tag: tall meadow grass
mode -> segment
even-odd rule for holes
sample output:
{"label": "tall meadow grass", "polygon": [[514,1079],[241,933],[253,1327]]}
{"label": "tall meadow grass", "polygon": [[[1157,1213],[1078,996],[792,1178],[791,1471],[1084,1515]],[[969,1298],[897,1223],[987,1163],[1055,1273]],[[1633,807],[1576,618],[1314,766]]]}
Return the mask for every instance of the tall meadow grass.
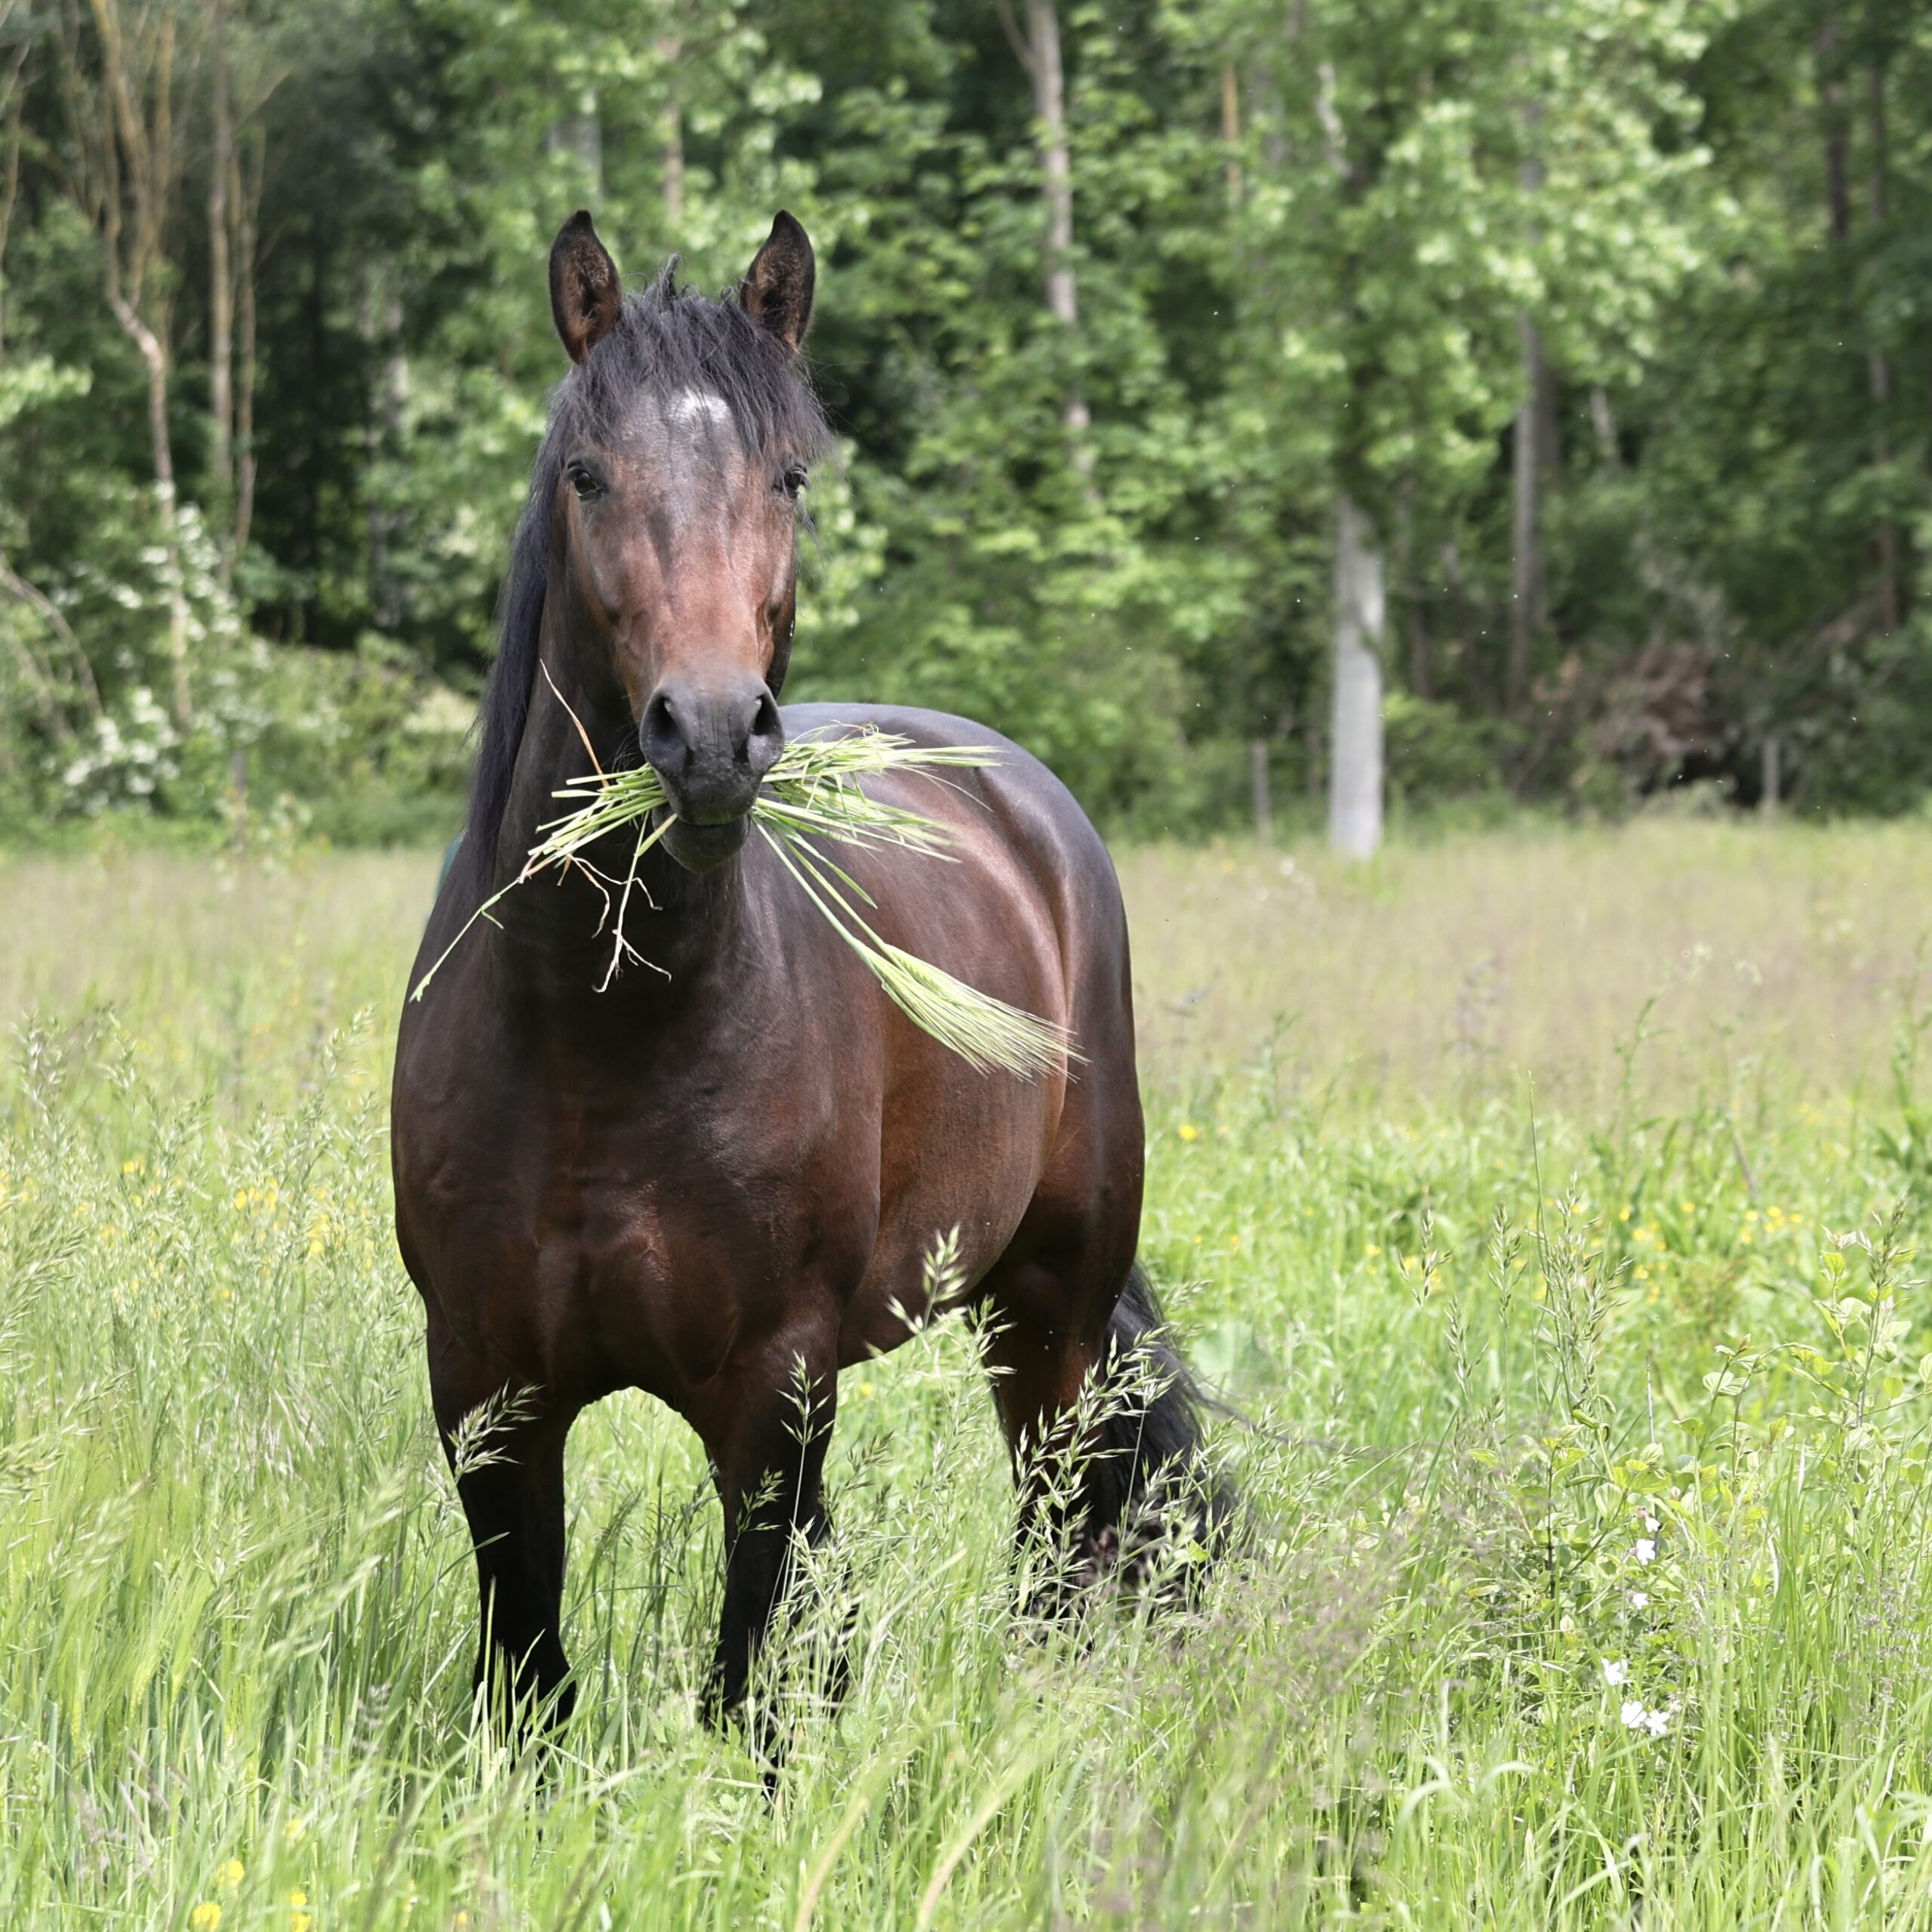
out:
{"label": "tall meadow grass", "polygon": [[[1932,1307],[1920,1260],[1932,1150],[1923,832],[1683,826],[1451,840],[1349,875],[1303,850],[1125,854],[1148,1059],[1151,1182],[1143,1248],[1197,1362],[1234,1401],[1215,1438],[1248,1499],[1246,1545],[1181,1614],[1103,1598],[1077,1628],[1036,1627],[1015,1610],[1009,1481],[971,1337],[955,1322],[844,1378],[830,1484],[837,1532],[762,1688],[793,1744],[774,1791],[740,1741],[707,1734],[694,1715],[716,1607],[718,1515],[695,1441],[641,1397],[602,1404],[573,1434],[567,1638],[583,1687],[577,1715],[547,1758],[509,1751],[472,1721],[472,1564],[428,1415],[418,1310],[389,1234],[386,1135],[388,1041],[435,871],[433,857],[296,858],[283,869],[128,858],[0,869],[0,1004],[13,1030],[0,1109],[0,1921],[219,1930],[562,1927],[1797,1926],[1932,1924],[1932,1726],[1926,1507]],[[809,1664],[851,1617],[851,1690],[835,1712]]]}

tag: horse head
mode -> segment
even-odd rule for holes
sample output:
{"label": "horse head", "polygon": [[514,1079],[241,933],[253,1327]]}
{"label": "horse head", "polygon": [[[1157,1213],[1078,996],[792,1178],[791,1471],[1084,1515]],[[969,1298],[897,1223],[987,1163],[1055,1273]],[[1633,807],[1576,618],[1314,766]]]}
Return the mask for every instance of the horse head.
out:
{"label": "horse head", "polygon": [[709,870],[740,849],[761,780],[784,748],[777,699],[791,649],[795,608],[795,532],[810,462],[823,440],[823,422],[801,376],[798,356],[811,315],[815,257],[803,227],[781,211],[733,300],[712,303],[678,291],[672,264],[647,294],[626,303],[616,264],[581,211],[558,234],[549,265],[553,319],[573,363],[553,420],[549,582],[583,681],[628,715],[642,756],[663,781],[675,820],[663,841],[669,854],[691,871]]}

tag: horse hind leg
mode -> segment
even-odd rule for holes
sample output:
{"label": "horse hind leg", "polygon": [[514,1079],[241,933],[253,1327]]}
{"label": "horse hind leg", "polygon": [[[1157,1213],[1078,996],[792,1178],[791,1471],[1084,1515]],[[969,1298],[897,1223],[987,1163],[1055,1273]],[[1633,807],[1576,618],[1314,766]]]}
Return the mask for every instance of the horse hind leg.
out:
{"label": "horse hind leg", "polygon": [[1217,1548],[1232,1509],[1232,1494],[1208,1467],[1202,1450],[1201,1396],[1186,1363],[1168,1335],[1156,1297],[1137,1263],[1098,1331],[1046,1317],[1055,1272],[1036,1260],[1017,1272],[1008,1292],[994,1299],[986,1354],[1020,1491],[1020,1539],[1046,1568],[1032,1592],[1029,1608],[1048,1613],[1069,1607],[1077,1590],[1115,1572],[1131,1590],[1161,1581],[1180,1549]]}
{"label": "horse hind leg", "polygon": [[481,1631],[472,1687],[484,1690],[491,1714],[508,1731],[518,1731],[534,1715],[560,1724],[574,1709],[576,1689],[561,1642],[560,1626],[565,1558],[565,1446],[574,1413],[545,1406],[540,1392],[483,1373],[437,1324],[432,1324],[429,1346],[432,1392],[439,1431],[471,1534],[477,1564]]}

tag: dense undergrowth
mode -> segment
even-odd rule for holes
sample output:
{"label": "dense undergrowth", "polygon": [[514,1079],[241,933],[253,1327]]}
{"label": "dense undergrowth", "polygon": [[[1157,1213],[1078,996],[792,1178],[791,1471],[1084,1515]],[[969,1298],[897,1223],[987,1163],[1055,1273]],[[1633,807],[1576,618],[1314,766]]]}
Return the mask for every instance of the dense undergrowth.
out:
{"label": "dense undergrowth", "polygon": [[[695,1441],[641,1397],[605,1403],[573,1435],[568,1639],[584,1694],[548,1769],[501,1749],[470,1724],[473,1592],[466,1540],[427,1420],[417,1312],[389,1233],[384,1084],[390,1013],[357,1012],[405,969],[400,944],[332,956],[270,924],[190,986],[156,970],[22,1020],[0,1101],[0,1480],[6,1527],[0,1573],[0,1915],[8,1923],[281,1928],[569,1926],[1792,1925],[1932,1923],[1932,1767],[1925,1498],[1932,1306],[1918,1260],[1932,1140],[1915,1008],[1895,1004],[1892,1048],[1861,1083],[1801,1079],[1802,1050],[1730,1060],[1666,1100],[1652,1094],[1637,1011],[1591,1105],[1555,1110],[1509,1076],[1402,1103],[1308,1090],[1266,1051],[1215,1067],[1174,1061],[1154,1087],[1146,1254],[1198,1363],[1235,1401],[1215,1438],[1248,1498],[1247,1543],[1185,1616],[1103,1600],[1077,1629],[1032,1628],[1014,1610],[1008,1479],[970,1337],[950,1324],[844,1381],[831,1483],[838,1531],[803,1623],[766,1687],[793,1746],[774,1795],[742,1745],[701,1730],[694,1706],[715,1604],[718,1516]],[[851,1696],[835,1714],[800,1666],[856,1602]],[[248,903],[207,886],[181,917],[224,931]]]}

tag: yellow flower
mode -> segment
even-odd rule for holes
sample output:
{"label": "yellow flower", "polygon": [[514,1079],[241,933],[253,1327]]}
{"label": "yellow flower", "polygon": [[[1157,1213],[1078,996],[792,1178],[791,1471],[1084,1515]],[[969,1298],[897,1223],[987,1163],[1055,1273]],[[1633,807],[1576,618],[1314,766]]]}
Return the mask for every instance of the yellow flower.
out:
{"label": "yellow flower", "polygon": [[307,1828],[305,1820],[299,1816],[291,1816],[285,1822],[282,1830],[285,1843],[291,1846],[298,1844],[306,1835]]}
{"label": "yellow flower", "polygon": [[231,1858],[219,1868],[217,1876],[220,1883],[226,1888],[232,1890],[239,1887],[246,1875],[245,1867],[238,1859]]}
{"label": "yellow flower", "polygon": [[299,1887],[291,1890],[288,1896],[288,1901],[291,1907],[300,1909],[306,1906],[308,1900],[306,1891]]}
{"label": "yellow flower", "polygon": [[210,1900],[198,1904],[190,1912],[189,1922],[192,1932],[216,1932],[220,1924],[223,1910],[220,1903]]}
{"label": "yellow flower", "polygon": [[1177,1130],[1178,1136],[1183,1142],[1193,1142],[1199,1137],[1199,1129],[1192,1123],[1184,1122],[1179,1124]]}

